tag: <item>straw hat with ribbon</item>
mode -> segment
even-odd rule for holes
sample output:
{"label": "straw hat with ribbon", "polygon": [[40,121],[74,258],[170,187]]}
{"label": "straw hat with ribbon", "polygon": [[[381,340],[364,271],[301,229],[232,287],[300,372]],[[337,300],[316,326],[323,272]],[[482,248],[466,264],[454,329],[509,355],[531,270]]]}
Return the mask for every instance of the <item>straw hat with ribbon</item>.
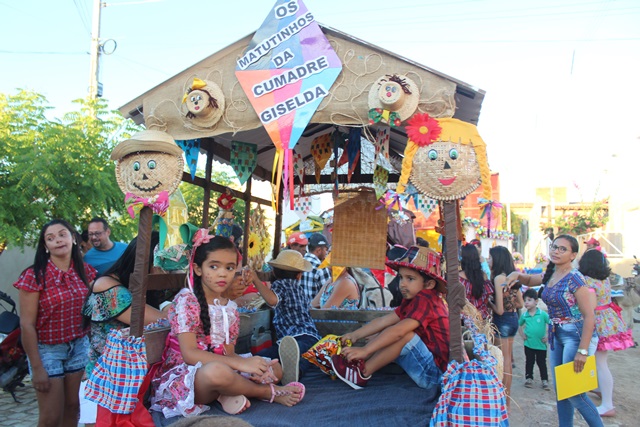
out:
{"label": "straw hat with ribbon", "polygon": [[431,249],[412,245],[402,257],[394,261],[387,261],[386,265],[396,270],[402,267],[410,268],[423,273],[436,281],[436,290],[441,293],[446,293],[447,289],[447,282],[443,277],[441,271],[441,255]]}
{"label": "straw hat with ribbon", "polygon": [[284,250],[279,253],[277,257],[267,263],[271,266],[282,270],[291,271],[306,272],[310,271],[314,268],[311,263],[303,258],[303,257],[298,251],[292,250]]}
{"label": "straw hat with ribbon", "polygon": [[372,86],[369,92],[368,103],[369,109],[369,120],[370,124],[382,122],[394,127],[400,126],[401,122],[412,116],[416,110],[419,102],[420,95],[418,86],[408,77],[394,74],[380,77]]}
{"label": "straw hat with ribbon", "polygon": [[148,129],[135,134],[130,138],[119,143],[111,153],[111,159],[116,161],[116,179],[119,186],[125,194],[125,202],[130,215],[134,217],[144,206],[149,206],[157,214],[164,215],[169,204],[168,199],[169,195],[177,189],[181,181],[184,165],[183,152],[170,135],[161,131]]}
{"label": "straw hat with ribbon", "polygon": [[217,84],[211,81],[194,78],[190,86],[186,90],[182,100],[183,109],[186,110],[185,116],[193,125],[204,128],[209,128],[214,126],[219,121],[223,114],[225,106],[225,101],[223,92]]}

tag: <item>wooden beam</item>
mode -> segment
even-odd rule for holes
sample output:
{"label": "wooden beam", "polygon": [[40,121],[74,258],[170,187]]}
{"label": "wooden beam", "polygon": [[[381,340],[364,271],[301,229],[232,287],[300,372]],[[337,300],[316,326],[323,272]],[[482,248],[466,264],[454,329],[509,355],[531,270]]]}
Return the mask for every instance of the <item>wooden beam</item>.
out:
{"label": "wooden beam", "polygon": [[[192,181],[191,176],[188,172],[183,172],[183,181],[184,181],[202,188],[205,188],[206,184],[206,179],[201,177],[195,176]],[[210,189],[217,192],[222,193],[226,192],[227,187],[211,181],[210,185]],[[271,201],[252,195],[250,198],[251,201],[263,205],[271,206]],[[246,197],[244,193],[241,193],[236,196],[239,198],[246,201]],[[205,197],[205,201],[207,200]]]}
{"label": "wooden beam", "polygon": [[208,228],[209,224],[209,214],[211,193],[212,181],[211,183],[212,171],[212,167],[213,157],[211,153],[207,152],[205,175],[206,178],[203,186],[204,190],[203,203],[203,211],[202,228]]}
{"label": "wooden beam", "polygon": [[447,293],[446,298],[449,310],[450,352],[449,357],[449,361],[463,362],[462,353],[461,323],[460,318],[461,310],[465,303],[466,297],[466,292],[464,287],[459,281],[459,274],[457,222],[457,201],[444,201],[445,239],[446,245],[445,249],[446,265]]}
{"label": "wooden beam", "polygon": [[173,273],[169,274],[163,273],[158,274],[149,274],[148,279],[147,290],[158,290],[173,289],[177,290],[183,288],[185,284],[186,277],[186,273]]}
{"label": "wooden beam", "polygon": [[130,277],[129,288],[132,296],[130,326],[130,335],[136,337],[142,336],[144,324],[144,313],[146,302],[146,296],[149,268],[150,243],[152,228],[152,221],[153,213],[151,208],[144,206],[140,212],[139,216],[138,233],[136,246],[135,265],[134,270]]}

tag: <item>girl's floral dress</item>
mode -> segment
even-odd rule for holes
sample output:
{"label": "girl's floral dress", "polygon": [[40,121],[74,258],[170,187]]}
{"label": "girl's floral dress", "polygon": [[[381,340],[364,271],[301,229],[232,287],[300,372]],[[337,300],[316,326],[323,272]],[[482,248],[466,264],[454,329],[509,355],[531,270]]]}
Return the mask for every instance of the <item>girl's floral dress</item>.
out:
{"label": "girl's floral dress", "polygon": [[200,306],[197,298],[193,292],[188,289],[182,289],[175,298],[168,315],[171,327],[163,357],[162,365],[152,381],[153,393],[151,410],[162,412],[166,418],[177,416],[195,416],[210,409],[207,405],[195,404],[194,399],[194,386],[196,371],[203,365],[199,362],[195,365],[189,365],[185,363],[181,353],[177,337],[180,333],[195,333],[197,344],[199,349],[219,354],[224,354],[223,344],[235,344],[239,333],[239,316],[236,304],[231,300],[224,306],[219,304],[218,299],[209,305],[209,314],[211,322],[211,329],[208,334],[204,333],[200,317]]}
{"label": "girl's floral dress", "polygon": [[604,281],[585,276],[586,283],[592,289],[594,289],[597,297],[596,318],[596,331],[599,337],[597,348],[598,351],[605,351],[612,350],[616,351],[626,349],[634,345],[631,330],[628,330],[621,316],[621,308],[611,300],[611,290],[609,280],[605,279]]}

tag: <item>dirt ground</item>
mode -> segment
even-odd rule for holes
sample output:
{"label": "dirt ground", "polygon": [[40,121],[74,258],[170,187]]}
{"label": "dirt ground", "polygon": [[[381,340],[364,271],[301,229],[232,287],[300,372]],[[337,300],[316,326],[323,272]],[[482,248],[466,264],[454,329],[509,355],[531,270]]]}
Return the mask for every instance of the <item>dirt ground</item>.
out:
{"label": "dirt ground", "polygon": [[[512,400],[510,415],[510,425],[514,427],[558,426],[555,400],[554,390],[546,391],[541,388],[538,369],[534,366],[534,388],[524,388],[524,353],[522,340],[517,335],[514,346],[514,358],[516,366],[513,373]],[[638,384],[640,377],[640,346],[617,352],[611,352],[608,358],[609,366],[614,378],[614,403],[617,416],[609,418],[603,418],[604,425],[610,427],[635,427],[640,426],[640,394]],[[576,410],[575,421],[575,427],[581,427],[587,425]],[[634,323],[634,341],[640,341],[640,323]],[[601,403],[596,395],[589,392],[589,396],[597,406]]]}

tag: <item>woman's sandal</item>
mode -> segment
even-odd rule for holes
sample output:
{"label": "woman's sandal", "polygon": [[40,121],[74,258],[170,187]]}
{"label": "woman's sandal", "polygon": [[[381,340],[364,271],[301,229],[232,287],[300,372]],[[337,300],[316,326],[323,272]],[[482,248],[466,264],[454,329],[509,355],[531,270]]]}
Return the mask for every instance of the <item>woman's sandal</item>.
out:
{"label": "woman's sandal", "polygon": [[216,400],[221,404],[222,408],[227,414],[234,415],[238,414],[244,410],[247,404],[247,398],[243,395],[227,396],[229,395],[220,395]]}
{"label": "woman's sandal", "polygon": [[[271,399],[267,402],[273,403],[275,398],[277,397],[291,395],[293,392],[286,390],[276,390],[274,384],[269,384],[271,391]],[[298,388],[300,395],[300,399],[298,403],[302,400],[305,394],[305,387],[302,383],[296,382],[290,382],[283,387],[294,387]]]}

